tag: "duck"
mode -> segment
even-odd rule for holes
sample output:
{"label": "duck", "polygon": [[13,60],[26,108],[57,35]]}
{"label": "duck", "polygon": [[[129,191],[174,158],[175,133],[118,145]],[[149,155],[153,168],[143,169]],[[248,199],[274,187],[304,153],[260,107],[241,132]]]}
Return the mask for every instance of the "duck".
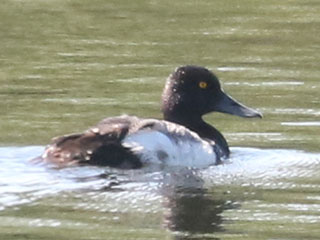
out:
{"label": "duck", "polygon": [[141,118],[136,116],[126,115],[105,118],[96,125],[80,133],[75,133],[53,138],[52,142],[46,147],[43,154],[36,159],[60,167],[84,165],[92,165],[123,169],[137,169],[154,164],[169,166],[206,167],[223,163],[230,155],[230,149],[224,136],[213,126],[203,120],[203,116],[212,112],[218,112],[230,114],[246,118],[262,118],[262,114],[258,111],[248,107],[235,100],[224,91],[217,76],[207,68],[193,65],[187,65],[176,68],[168,77],[162,94],[161,110],[163,114],[163,119]]}

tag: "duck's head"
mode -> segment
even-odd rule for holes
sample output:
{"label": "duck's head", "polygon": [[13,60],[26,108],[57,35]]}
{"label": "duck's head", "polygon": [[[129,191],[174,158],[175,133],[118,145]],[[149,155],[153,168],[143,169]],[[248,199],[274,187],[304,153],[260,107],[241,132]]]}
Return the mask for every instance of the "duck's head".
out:
{"label": "duck's head", "polygon": [[238,102],[225,93],[221,87],[219,80],[212,72],[205,68],[196,66],[184,66],[176,69],[168,78],[162,96],[162,110],[166,120],[178,122],[184,122],[185,118],[187,118],[192,121],[193,120],[201,119],[202,115],[212,112],[221,112],[248,118],[258,117],[261,118],[262,114],[257,111],[246,106]]}

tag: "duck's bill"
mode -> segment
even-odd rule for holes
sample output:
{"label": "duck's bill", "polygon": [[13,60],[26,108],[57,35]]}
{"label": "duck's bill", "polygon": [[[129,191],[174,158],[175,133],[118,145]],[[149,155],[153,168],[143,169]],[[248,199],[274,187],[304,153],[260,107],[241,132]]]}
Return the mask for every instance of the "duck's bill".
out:
{"label": "duck's bill", "polygon": [[226,113],[242,117],[250,118],[259,117],[257,118],[262,118],[262,114],[259,112],[242,104],[235,100],[224,92],[222,92],[222,94],[217,104],[215,104],[214,109],[215,111],[219,112]]}

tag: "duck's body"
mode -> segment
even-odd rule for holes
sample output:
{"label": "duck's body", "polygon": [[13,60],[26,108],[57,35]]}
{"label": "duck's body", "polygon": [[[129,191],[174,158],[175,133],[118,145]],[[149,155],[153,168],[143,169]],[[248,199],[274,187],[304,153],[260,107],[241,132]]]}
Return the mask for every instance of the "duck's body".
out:
{"label": "duck's body", "polygon": [[47,147],[40,159],[62,166],[78,164],[88,164],[124,168],[139,168],[152,163],[171,165],[202,167],[217,164],[225,157],[229,156],[229,148],[227,142],[221,133],[212,126],[202,120],[202,115],[214,111],[219,111],[246,117],[261,117],[261,114],[238,103],[223,92],[217,78],[205,68],[193,66],[185,66],[177,69],[168,79],[163,93],[162,109],[164,116],[164,120],[148,119],[142,119],[137,117],[124,115],[125,116],[107,118],[103,120],[96,126],[80,134],[74,134],[60,137],[55,139],[52,144]]}
{"label": "duck's body", "polygon": [[109,118],[103,120],[96,126],[81,134],[73,134],[57,138],[46,150],[43,158],[47,159],[59,165],[72,165],[76,163],[109,166],[121,168],[138,168],[147,165],[151,163],[168,165],[193,166],[203,167],[218,163],[220,156],[217,154],[219,149],[215,142],[209,139],[204,139],[194,132],[183,126],[162,120],[150,119],[143,119],[133,116],[122,115],[122,116]]}

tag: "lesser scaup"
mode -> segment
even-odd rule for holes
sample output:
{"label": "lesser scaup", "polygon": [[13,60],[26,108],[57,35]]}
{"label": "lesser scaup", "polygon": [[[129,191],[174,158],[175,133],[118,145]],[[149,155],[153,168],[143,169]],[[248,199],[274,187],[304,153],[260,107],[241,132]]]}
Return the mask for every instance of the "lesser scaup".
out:
{"label": "lesser scaup", "polygon": [[212,72],[205,68],[196,66],[184,66],[176,69],[168,78],[162,96],[162,109],[164,120],[146,119],[126,115],[104,119],[94,127],[90,128],[83,133],[67,135],[53,139],[52,143],[46,147],[44,154],[39,159],[62,166],[84,164],[107,166],[128,169],[139,168],[153,162],[163,164],[202,167],[220,163],[222,158],[228,157],[230,153],[227,142],[221,133],[202,119],[203,115],[214,111],[232,114],[243,117],[263,117],[260,113],[241,104],[230,97],[223,91],[217,78]]}

